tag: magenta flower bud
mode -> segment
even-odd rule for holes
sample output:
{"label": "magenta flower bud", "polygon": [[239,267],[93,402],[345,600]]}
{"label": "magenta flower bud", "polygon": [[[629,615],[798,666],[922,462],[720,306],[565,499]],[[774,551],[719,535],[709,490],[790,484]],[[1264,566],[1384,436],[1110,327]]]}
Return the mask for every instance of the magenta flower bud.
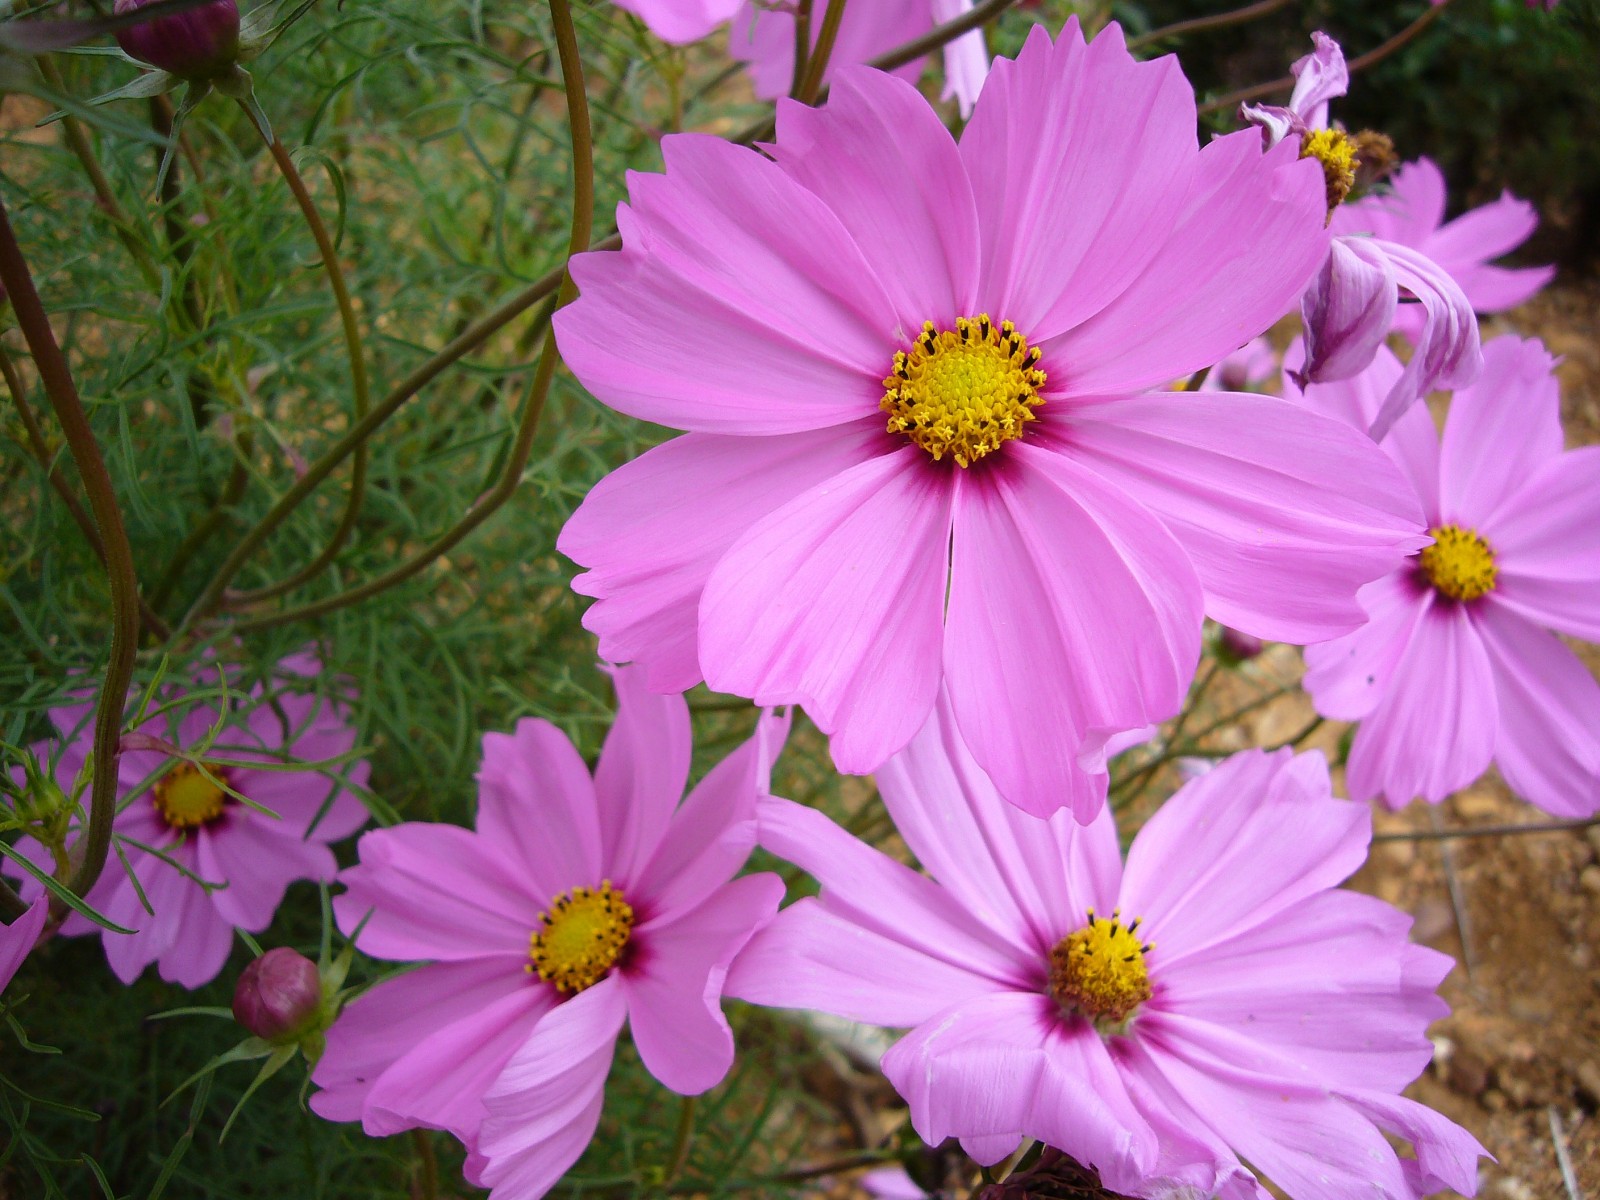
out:
{"label": "magenta flower bud", "polygon": [[[132,57],[184,79],[208,79],[222,74],[235,64],[240,52],[240,16],[236,0],[214,0],[192,9],[120,29],[114,35],[122,49]],[[154,0],[115,0],[114,12],[119,15],[143,9]]]}
{"label": "magenta flower bud", "polygon": [[248,965],[239,977],[232,1006],[235,1019],[252,1034],[269,1041],[284,1041],[304,1031],[320,1010],[322,998],[322,985],[316,964],[292,948],[278,947],[267,951]]}

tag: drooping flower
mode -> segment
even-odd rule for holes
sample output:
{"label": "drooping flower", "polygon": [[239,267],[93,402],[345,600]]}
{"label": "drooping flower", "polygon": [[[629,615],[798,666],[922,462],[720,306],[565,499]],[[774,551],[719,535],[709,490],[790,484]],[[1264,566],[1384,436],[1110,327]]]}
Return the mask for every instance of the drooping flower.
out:
{"label": "drooping flower", "polygon": [[[1346,379],[1366,368],[1394,325],[1402,288],[1417,299],[1423,312],[1414,337],[1415,351],[1372,421],[1371,436],[1380,442],[1399,415],[1428,391],[1466,386],[1475,379],[1482,364],[1478,327],[1470,302],[1446,270],[1416,247],[1383,238],[1341,230],[1331,243],[1327,257],[1301,301],[1307,353],[1299,383]],[[1347,92],[1349,78],[1341,47],[1319,31],[1313,34],[1314,51],[1292,65],[1297,82],[1288,107],[1242,105],[1241,117],[1260,127],[1269,148],[1288,141],[1322,166],[1330,223],[1355,183],[1360,162],[1358,141],[1328,122],[1329,100]]]}
{"label": "drooping flower", "polygon": [[748,0],[613,0],[617,5],[639,17],[656,36],[671,44],[685,44],[700,40],[734,16]]}
{"label": "drooping flower", "polygon": [[[1292,1197],[1359,1195],[1410,1199],[1447,1186],[1471,1194],[1480,1147],[1468,1133],[1399,1094],[1431,1058],[1426,1025],[1447,1010],[1435,991],[1451,960],[1405,940],[1410,918],[1379,900],[1336,888],[1363,861],[1371,832],[1367,807],[1333,798],[1321,754],[1242,752],[1185,786],[1142,828],[1123,865],[1110,812],[1081,828],[1061,813],[1045,822],[1007,806],[962,743],[946,706],[878,776],[879,789],[907,845],[932,877],[914,872],[850,836],[820,813],[778,800],[762,804],[761,843],[816,876],[822,894],[792,905],[755,937],[729,976],[728,993],[762,1004],[813,1009],[911,1031],[882,1058],[884,1073],[909,1104],[913,1128],[930,1145],[954,1135],[981,1164],[999,1161],[1030,1136],[1097,1170],[1108,1190],[1132,1196],[1261,1196],[1245,1160]],[[1384,1132],[1412,1141],[1416,1159],[1398,1158]]]}
{"label": "drooping flower", "polygon": [[359,1120],[373,1136],[419,1126],[448,1130],[469,1146],[468,1177],[517,1200],[541,1196],[580,1155],[595,1131],[617,1036],[626,1022],[647,1069],[668,1088],[691,1095],[717,1084],[733,1061],[732,1035],[720,1008],[723,975],[754,929],[774,913],[784,889],[771,873],[734,878],[755,842],[755,806],[787,730],[787,719],[764,715],[754,737],[712,770],[680,805],[690,763],[689,717],[683,698],[652,695],[635,669],[614,672],[620,707],[593,777],[566,736],[546,721],[523,720],[513,733],[485,735],[476,831],[414,822],[364,835],[360,863],[340,876],[349,890],[334,901],[339,923],[369,956],[431,964],[381,984],[345,1007],[312,1079],[323,1089],[310,1100],[315,1111],[332,1120]]}
{"label": "drooping flower", "polygon": [[[130,936],[105,930],[76,913],[67,914],[62,935],[102,934],[108,962],[119,979],[129,984],[153,961],[163,979],[197,989],[220,973],[231,949],[235,927],[257,933],[267,928],[291,881],[334,879],[338,866],[328,845],[351,834],[367,821],[368,811],[347,785],[364,786],[369,764],[339,762],[356,744],[344,703],[302,690],[306,659],[298,654],[280,664],[273,690],[258,687],[235,708],[206,701],[185,703],[181,686],[163,698],[165,710],[126,735],[117,765],[119,806],[114,833],[139,884],[135,886],[114,852],[85,900],[111,921],[136,931]],[[87,703],[60,707],[49,714],[63,742],[55,756],[55,781],[70,796],[89,752],[93,732]],[[28,839],[18,846],[46,870],[55,866],[46,847]],[[36,894],[42,886],[29,877],[24,894]],[[45,746],[35,749],[41,762],[51,755]],[[154,913],[145,912],[140,890]]]}
{"label": "drooping flower", "polygon": [[0,993],[4,992],[24,960],[34,947],[41,933],[47,917],[49,904],[48,897],[40,895],[26,911],[9,924],[0,923]]}
{"label": "drooping flower", "polygon": [[[1348,636],[1306,649],[1305,687],[1322,715],[1360,723],[1348,758],[1347,786],[1358,801],[1379,795],[1396,808],[1419,796],[1435,803],[1479,776],[1493,760],[1514,792],[1557,816],[1584,817],[1600,811],[1600,685],[1555,632],[1600,642],[1600,446],[1564,452],[1554,362],[1540,343],[1501,336],[1484,347],[1485,369],[1475,386],[1454,393],[1442,440],[1422,405],[1398,422],[1382,446],[1407,474],[1427,515],[1432,543],[1394,572],[1361,590],[1370,623]],[[1308,387],[1305,400],[1356,421],[1369,419],[1401,366],[1385,349],[1367,372],[1348,382]]]}
{"label": "drooping flower", "polygon": [[1282,316],[1326,254],[1321,175],[1289,146],[1263,154],[1253,130],[1196,146],[1194,95],[1172,58],[1136,63],[1111,25],[1088,46],[1072,21],[1057,41],[1036,28],[1016,62],[998,61],[958,146],[921,95],[901,80],[864,68],[841,69],[824,110],[781,103],[772,158],[698,134],[664,138],[665,175],[635,174],[619,219],[624,249],[574,259],[581,298],[555,316],[564,359],[595,396],[626,413],[688,432],[603,478],[563,529],[559,549],[587,569],[573,587],[597,599],[584,618],[610,660],[640,662],[657,691],[681,691],[699,682],[767,704],[800,703],[827,734],[841,770],[873,771],[921,727],[943,682],[974,753],[1012,801],[1042,814],[1068,803],[1085,820],[1103,803],[1106,740],[1176,712],[1197,662],[1203,613],[1272,640],[1317,641],[1362,619],[1354,591],[1420,544],[1420,516],[1391,464],[1351,431],[1256,394],[1145,392],[1217,361]]}
{"label": "drooping flower", "polygon": [[[1450,274],[1476,313],[1496,313],[1518,306],[1542,288],[1554,274],[1554,266],[1517,268],[1495,266],[1489,261],[1519,246],[1537,228],[1538,216],[1532,205],[1509,194],[1445,222],[1446,186],[1442,171],[1427,157],[1405,164],[1393,175],[1387,192],[1366,196],[1339,207],[1332,218],[1336,234],[1367,235],[1410,247],[1434,262]],[[1399,305],[1393,327],[1415,342],[1422,334],[1424,311],[1417,305]]]}
{"label": "drooping flower", "polygon": [[[973,0],[874,0],[846,5],[824,80],[842,65],[865,63],[971,10]],[[732,26],[729,46],[732,57],[747,63],[756,94],[765,100],[789,95],[794,82],[795,44],[795,15],[788,7],[754,3],[745,0]],[[943,55],[946,80],[943,97],[957,99],[962,117],[969,116],[989,71],[989,58],[981,30],[972,30],[945,44]],[[921,60],[902,66],[898,74],[913,81],[921,74]],[[812,16],[812,40],[816,41],[824,5],[817,5]]]}
{"label": "drooping flower", "polygon": [[[130,56],[181,79],[194,80],[212,79],[231,71],[240,56],[241,17],[235,0],[209,0],[187,10],[118,29],[115,36],[120,47]],[[138,11],[152,4],[155,0],[115,0],[114,13],[121,15]]]}

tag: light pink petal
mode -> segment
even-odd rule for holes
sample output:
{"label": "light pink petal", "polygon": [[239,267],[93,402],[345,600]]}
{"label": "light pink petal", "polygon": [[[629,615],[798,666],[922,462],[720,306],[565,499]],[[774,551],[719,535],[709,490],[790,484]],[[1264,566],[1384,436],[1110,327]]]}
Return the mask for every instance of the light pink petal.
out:
{"label": "light pink petal", "polygon": [[1161,252],[1188,203],[1191,181],[1201,168],[1196,154],[1193,95],[1173,57],[1143,64],[1132,60],[1114,24],[1086,46],[1075,18],[1054,41],[1037,25],[1014,61],[997,60],[984,87],[985,98],[962,135],[961,156],[972,183],[984,239],[980,304],[997,321],[1009,319],[1035,344],[1078,326],[1130,287]]}
{"label": "light pink petal", "polygon": [[[1215,138],[1199,152],[1194,185],[1182,210],[1161,213],[1162,227],[1138,232],[1158,254],[1127,287],[1091,317],[1044,346],[1043,369],[1052,373],[1048,389],[1066,389],[1072,394],[1115,394],[1159,386],[1215,363],[1269,327],[1291,308],[1328,254],[1324,181],[1313,163],[1296,159],[1296,147],[1288,142],[1263,154],[1254,130]],[[1124,243],[1120,235],[1106,240],[1113,253],[1144,262],[1148,248]],[[1108,201],[1121,207],[1129,197],[1113,193]],[[1069,293],[1077,286],[1075,278],[1063,277]],[[1073,224],[1070,205],[1060,212]]]}
{"label": "light pink petal", "polygon": [[879,1200],[928,1200],[928,1193],[914,1182],[903,1167],[895,1166],[871,1170],[861,1175],[856,1181],[859,1186]]}
{"label": "light pink petal", "polygon": [[929,319],[941,328],[953,328],[956,317],[974,315],[980,247],[977,213],[958,149],[936,113],[910,83],[860,66],[840,68],[824,109],[781,101],[778,109],[776,157],[783,170],[828,204],[873,265],[899,316],[899,331],[891,350],[906,347]]}
{"label": "light pink petal", "polygon": [[730,19],[742,4],[743,0],[614,0],[618,6],[639,16],[656,36],[667,42],[680,45],[696,41],[707,36],[715,27]]}
{"label": "light pink petal", "polygon": [[742,868],[756,842],[756,809],[758,798],[769,793],[771,765],[783,747],[790,724],[789,716],[762,713],[754,736],[708,772],[677,811],[649,861],[629,883],[628,897],[642,921],[668,917],[697,905],[730,880]]}
{"label": "light pink petal", "polygon": [[1554,374],[1555,360],[1538,340],[1501,336],[1483,348],[1483,372],[1474,384],[1456,391],[1452,399],[1442,441],[1439,470],[1441,515],[1448,521],[1474,527],[1498,509],[1533,473],[1562,454],[1559,384]]}
{"label": "light pink petal", "polygon": [[1114,822],[1106,809],[1089,826],[1079,826],[1068,812],[1041,820],[1006,802],[973,759],[959,733],[947,699],[942,697],[925,727],[902,752],[883,765],[876,777],[883,800],[905,842],[922,866],[983,924],[1004,931],[1010,941],[1032,949],[1042,959],[1088,907],[1110,912],[1116,901],[1123,867]]}
{"label": "light pink petal", "polygon": [[1436,230],[1424,248],[1433,259],[1453,270],[1459,264],[1484,263],[1511,251],[1524,242],[1538,226],[1538,213],[1533,205],[1504,191],[1497,200],[1468,211]]}
{"label": "light pink petal", "polygon": [[1481,530],[1498,556],[1499,573],[1492,600],[1543,626],[1592,642],[1600,641],[1600,448],[1586,447],[1562,455],[1539,470],[1491,517],[1484,521]]}
{"label": "light pink petal", "polygon": [[[223,969],[233,944],[233,926],[218,911],[202,887],[165,867],[165,873],[179,880],[161,899],[165,907],[157,909],[157,917],[150,922],[152,928],[165,926],[172,938],[157,960],[160,978],[192,990],[211,982]],[[107,932],[108,960],[110,944],[122,936]],[[148,895],[153,907],[157,904],[155,895]]]}
{"label": "light pink petal", "polygon": [[1328,101],[1348,93],[1349,76],[1342,49],[1336,41],[1320,31],[1312,32],[1313,52],[1296,61],[1290,70],[1296,81],[1288,106],[1311,128],[1325,128],[1328,123]]}
{"label": "light pink petal", "polygon": [[409,823],[365,834],[357,844],[361,862],[340,874],[347,891],[332,901],[340,928],[348,935],[365,921],[357,943],[370,956],[402,961],[467,959],[486,955],[527,953],[532,929],[552,897],[533,893],[523,872],[484,837],[455,826],[423,823]]}
{"label": "light pink petal", "polygon": [[1348,759],[1346,780],[1352,798],[1363,802],[1381,795],[1391,808],[1400,808],[1418,796],[1435,803],[1474,780],[1487,769],[1494,749],[1498,716],[1493,678],[1474,609],[1428,592],[1428,602],[1392,672],[1390,684],[1381,701],[1359,727]]}
{"label": "light pink petal", "polygon": [[1008,445],[1003,463],[960,478],[944,652],[950,697],[961,732],[974,756],[1007,800],[1040,817],[1070,805],[1078,820],[1086,823],[1098,812],[1105,795],[1103,744],[1113,734],[1159,721],[1177,712],[1198,658],[1202,595],[1190,561],[1160,521],[1127,494],[1064,454],[1022,440]]}
{"label": "light pink petal", "polygon": [[1306,352],[1303,370],[1296,378],[1301,385],[1346,379],[1365,369],[1393,325],[1398,301],[1398,288],[1388,256],[1377,251],[1373,239],[1339,237],[1332,240],[1328,256],[1302,298],[1301,312],[1305,333]]}
{"label": "light pink petal", "polygon": [[1432,249],[1429,242],[1444,219],[1447,191],[1443,174],[1432,160],[1425,157],[1402,165],[1391,178],[1388,192],[1372,195],[1340,205],[1333,213],[1332,226],[1336,234],[1367,234],[1414,247]]}
{"label": "light pink petal", "polygon": [[[956,99],[961,117],[967,120],[971,115],[990,71],[990,60],[982,28],[972,30],[946,43],[942,52],[946,78],[941,99]],[[975,0],[930,0],[935,25],[945,24],[971,11]]]}
{"label": "light pink petal", "polygon": [[[789,95],[792,89],[795,48],[795,20],[792,8],[744,3],[733,21],[729,42],[730,57],[747,63],[755,94],[762,99],[770,100]],[[928,0],[874,0],[870,4],[852,3],[845,8],[824,82],[842,65],[864,63],[922,34],[933,26]],[[892,73],[914,84],[921,76],[924,60],[915,60]],[[822,21],[814,15],[811,25],[811,44],[814,49]]]}
{"label": "light pink petal", "polygon": [[1144,1181],[1130,1181],[1133,1190],[1153,1196],[1174,1198],[1195,1195],[1221,1200],[1269,1200],[1269,1196],[1223,1140],[1196,1114],[1184,1096],[1174,1089],[1145,1045],[1148,1022],[1143,1022],[1140,1037],[1124,1039],[1116,1045],[1116,1061],[1129,1096],[1159,1138],[1159,1156]]}
{"label": "light pink petal", "polygon": [[269,924],[290,883],[302,879],[332,881],[339,870],[332,852],[321,842],[309,842],[269,827],[270,819],[254,814],[231,814],[223,827],[200,829],[194,833],[198,873],[207,881],[226,882],[227,886],[210,893],[211,906],[230,924],[255,933],[264,930]]}
{"label": "light pink petal", "polygon": [[[312,1081],[321,1089],[310,1098],[311,1109],[331,1121],[352,1121],[367,1118],[368,1098],[385,1072],[442,1031],[459,1026],[464,1037],[483,1027],[508,997],[524,1001],[524,1023],[529,1031],[540,1015],[554,1005],[555,989],[534,984],[525,970],[525,956],[499,956],[429,965],[380,983],[349,1003],[329,1030],[326,1049],[312,1072]],[[461,1089],[439,1087],[413,1114],[370,1113],[375,1132],[393,1132],[415,1121],[470,1134],[481,1121],[483,1086]]]}
{"label": "light pink petal", "polygon": [[1477,623],[1492,667],[1499,722],[1493,754],[1499,770],[1514,791],[1546,811],[1563,818],[1588,818],[1600,810],[1600,684],[1574,653],[1555,636],[1491,605]]}
{"label": "light pink petal", "polygon": [[1469,1197],[1478,1190],[1478,1158],[1494,1158],[1469,1132],[1424,1105],[1401,1096],[1351,1091],[1343,1097],[1381,1129],[1411,1142],[1415,1148],[1415,1162],[1403,1159],[1414,1195],[1429,1195],[1449,1189]]}
{"label": "light pink petal", "polygon": [[851,469],[800,496],[756,524],[721,558],[706,585],[700,616],[701,662],[712,689],[750,697],[759,705],[802,704],[820,729],[832,736],[831,753],[840,770],[859,774],[874,769],[909,740],[932,707],[940,676],[939,650],[948,561],[951,490],[946,472],[938,470],[917,447],[908,445]]}
{"label": "light pink petal", "polygon": [[892,360],[896,319],[893,306],[855,242],[827,205],[759,153],[706,134],[676,134],[662,140],[667,173],[630,175],[631,205],[618,209],[624,249],[579,255],[571,267],[582,296],[556,314],[554,324],[563,359],[595,397],[629,415],[682,430],[748,434],[792,433],[840,424],[875,413]]}
{"label": "light pink petal", "polygon": [[883,1057],[882,1071],[910,1106],[913,1126],[924,1141],[934,1146],[947,1137],[993,1137],[1020,1133],[1042,1141],[1101,1171],[1103,1176],[1121,1180],[1140,1177],[1156,1157],[1155,1137],[1129,1099],[1102,1039],[1081,1019],[1064,1019],[1054,1001],[1042,994],[999,992],[954,1004],[904,1038]]}
{"label": "light pink petal", "polygon": [[696,639],[701,590],[717,561],[747,529],[787,501],[886,449],[887,439],[881,414],[845,428],[767,438],[691,434],[671,440],[611,472],[592,489],[558,536],[558,550],[589,570],[574,580],[574,590],[597,599],[584,617],[584,626],[599,636],[601,657],[613,662],[640,662],[654,691],[682,692],[702,680]]}
{"label": "light pink petal", "polygon": [[479,1136],[478,1151],[487,1161],[480,1179],[505,1200],[531,1200],[544,1194],[581,1155],[598,1123],[604,1087],[627,1008],[621,981],[613,977],[586,989],[544,1016],[495,1082],[486,1099],[488,1114]]}
{"label": "light pink petal", "polygon": [[1366,806],[1333,798],[1325,760],[1318,751],[1296,757],[1286,749],[1271,753],[1248,751],[1237,754],[1182,787],[1141,830],[1129,852],[1121,899],[1124,918],[1142,918],[1142,932],[1154,945],[1150,962],[1153,975],[1257,926],[1350,876],[1364,860],[1372,826]]}
{"label": "light pink petal", "polygon": [[1555,275],[1556,267],[1505,268],[1487,264],[1469,264],[1452,267],[1452,274],[1476,312],[1488,314],[1502,312],[1520,305],[1542,289]]}
{"label": "light pink petal", "polygon": [[684,1095],[699,1094],[721,1081],[733,1061],[734,1040],[720,1003],[729,966],[757,928],[771,920],[784,896],[784,882],[773,873],[745,876],[721,888],[698,907],[663,925],[648,925],[638,930],[633,951],[622,970],[633,1040],[648,1071],[665,1086]]}
{"label": "light pink petal", "polygon": [[1320,713],[1335,720],[1356,721],[1368,716],[1389,691],[1395,671],[1432,594],[1416,581],[1412,570],[1406,568],[1367,585],[1357,594],[1369,618],[1367,625],[1341,638],[1305,647],[1304,655],[1307,669],[1302,683]]}
{"label": "light pink petal", "polygon": [[1205,589],[1207,616],[1262,638],[1304,644],[1346,633],[1365,622],[1356,589],[1400,565],[1404,555],[1426,546],[1421,509],[1407,480],[1362,432],[1273,397],[1240,394],[1160,392],[1074,406],[1069,427],[1072,451],[1159,516],[1185,549]]}
{"label": "light pink petal", "polygon": [[23,961],[36,944],[48,914],[49,903],[47,898],[40,896],[23,914],[8,925],[0,926],[0,994],[8,986]]}
{"label": "light pink petal", "polygon": [[576,885],[595,886],[604,868],[599,810],[593,783],[583,760],[564,733],[545,719],[523,718],[511,734],[492,732],[483,737],[483,758],[478,772],[479,808],[476,825],[482,844],[525,879],[518,893],[546,901]]}
{"label": "light pink petal", "polygon": [[624,666],[610,671],[617,696],[617,713],[606,738],[594,774],[593,786],[598,808],[604,871],[621,885],[636,879],[655,851],[683,795],[689,772],[692,741],[687,704],[681,695],[658,695],[649,689],[644,669]]}

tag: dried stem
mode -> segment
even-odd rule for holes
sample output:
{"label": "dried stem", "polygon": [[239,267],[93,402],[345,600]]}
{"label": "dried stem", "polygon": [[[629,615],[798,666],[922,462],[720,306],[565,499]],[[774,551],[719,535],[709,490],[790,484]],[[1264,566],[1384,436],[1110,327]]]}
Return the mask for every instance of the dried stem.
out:
{"label": "dried stem", "polygon": [[1447,840],[1478,837],[1565,832],[1586,829],[1600,824],[1600,817],[1581,820],[1525,823],[1508,823],[1470,827],[1457,829],[1435,828],[1428,830],[1378,833],[1373,835],[1372,842]]}
{"label": "dried stem", "polygon": [[942,47],[956,38],[994,19],[1018,1],[1016,0],[985,0],[970,11],[957,18],[937,26],[926,34],[869,61],[869,65],[887,72],[914,61]]}
{"label": "dried stem", "polygon": [[1127,46],[1130,51],[1160,41],[1250,21],[1273,12],[1290,4],[1293,0],[1260,0],[1237,9],[1176,22],[1153,30],[1127,40]]}

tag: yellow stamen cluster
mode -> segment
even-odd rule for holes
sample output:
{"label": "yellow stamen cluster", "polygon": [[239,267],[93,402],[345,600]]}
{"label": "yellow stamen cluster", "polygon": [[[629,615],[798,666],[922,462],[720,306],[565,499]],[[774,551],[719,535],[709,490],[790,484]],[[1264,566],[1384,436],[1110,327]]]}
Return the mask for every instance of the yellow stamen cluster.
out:
{"label": "yellow stamen cluster", "polygon": [[1472,602],[1495,588],[1497,576],[1497,567],[1494,554],[1486,540],[1475,531],[1452,524],[1446,524],[1429,530],[1434,542],[1420,553],[1420,565],[1427,580],[1437,591],[1454,600]]}
{"label": "yellow stamen cluster", "polygon": [[530,963],[525,968],[564,993],[579,993],[600,981],[615,964],[629,940],[635,917],[633,909],[607,879],[597,890],[581,886],[555,896],[549,909],[539,915],[540,927],[531,936]]}
{"label": "yellow stamen cluster", "polygon": [[228,800],[227,794],[215,781],[223,778],[225,769],[208,763],[204,771],[194,763],[180,762],[153,785],[152,793],[154,806],[165,822],[172,828],[181,830],[205,825],[222,815]]}
{"label": "yellow stamen cluster", "polygon": [[1049,994],[1066,1010],[1083,1014],[1106,1032],[1121,1026],[1141,1004],[1151,998],[1152,988],[1143,956],[1153,948],[1136,937],[1139,918],[1125,926],[1120,923],[1120,910],[1114,910],[1110,920],[1098,918],[1092,908],[1087,911],[1088,924],[1066,937],[1051,950]]}
{"label": "yellow stamen cluster", "polygon": [[1037,392],[1047,377],[1036,365],[1042,355],[1007,321],[996,327],[986,313],[974,318],[957,318],[955,330],[938,330],[926,321],[911,350],[895,353],[893,372],[882,381],[886,390],[879,407],[888,415],[887,431],[904,434],[938,462],[948,455],[963,469],[999,448],[1004,442],[1021,437],[1026,424],[1036,419],[1032,410],[1043,403]]}
{"label": "yellow stamen cluster", "polygon": [[1335,129],[1307,130],[1301,137],[1300,158],[1312,157],[1318,160],[1324,172],[1327,208],[1329,216],[1348,195],[1355,184],[1359,163],[1354,142],[1343,131]]}

